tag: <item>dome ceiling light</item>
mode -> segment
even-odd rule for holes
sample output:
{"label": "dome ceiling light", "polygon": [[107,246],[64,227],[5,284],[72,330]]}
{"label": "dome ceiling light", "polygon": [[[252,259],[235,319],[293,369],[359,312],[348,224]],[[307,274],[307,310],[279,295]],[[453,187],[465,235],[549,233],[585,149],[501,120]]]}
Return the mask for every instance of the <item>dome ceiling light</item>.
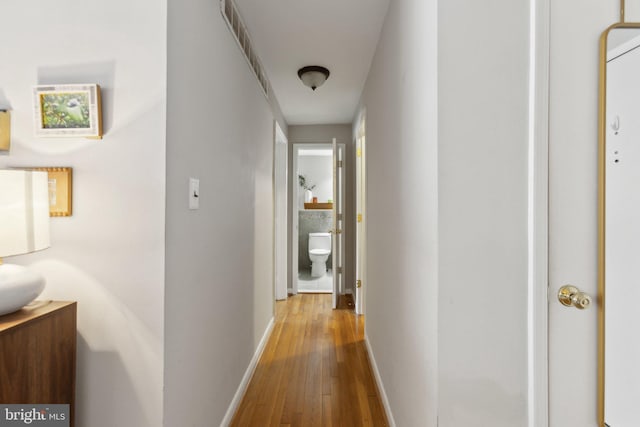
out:
{"label": "dome ceiling light", "polygon": [[330,74],[329,70],[326,68],[321,66],[317,66],[306,66],[298,70],[298,75],[304,84],[306,86],[310,87],[314,91],[325,82],[328,78]]}

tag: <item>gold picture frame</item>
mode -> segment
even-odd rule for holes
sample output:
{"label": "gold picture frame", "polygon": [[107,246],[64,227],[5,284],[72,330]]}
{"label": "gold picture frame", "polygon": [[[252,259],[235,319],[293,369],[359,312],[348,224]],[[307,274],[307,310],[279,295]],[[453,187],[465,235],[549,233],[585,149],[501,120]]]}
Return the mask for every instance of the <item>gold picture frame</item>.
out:
{"label": "gold picture frame", "polygon": [[50,217],[66,217],[72,215],[72,167],[33,167],[27,169],[37,171],[45,171],[48,173],[49,191],[49,199]]}
{"label": "gold picture frame", "polygon": [[0,109],[0,152],[8,152],[10,149],[10,136],[11,124],[10,113],[8,110]]}
{"label": "gold picture frame", "polygon": [[42,85],[33,87],[35,135],[39,137],[84,137],[92,139],[102,139],[102,119],[100,86],[96,84],[69,84],[67,85]]}

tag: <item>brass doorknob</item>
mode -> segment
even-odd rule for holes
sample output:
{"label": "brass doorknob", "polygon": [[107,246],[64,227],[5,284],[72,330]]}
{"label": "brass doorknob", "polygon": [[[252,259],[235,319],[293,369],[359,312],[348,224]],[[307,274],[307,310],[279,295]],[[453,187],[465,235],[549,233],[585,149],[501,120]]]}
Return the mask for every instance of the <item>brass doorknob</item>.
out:
{"label": "brass doorknob", "polygon": [[570,285],[565,285],[560,288],[558,292],[558,298],[560,302],[565,306],[570,307],[572,306],[582,310],[583,309],[587,309],[591,304],[591,297],[587,294],[580,291],[577,287]]}

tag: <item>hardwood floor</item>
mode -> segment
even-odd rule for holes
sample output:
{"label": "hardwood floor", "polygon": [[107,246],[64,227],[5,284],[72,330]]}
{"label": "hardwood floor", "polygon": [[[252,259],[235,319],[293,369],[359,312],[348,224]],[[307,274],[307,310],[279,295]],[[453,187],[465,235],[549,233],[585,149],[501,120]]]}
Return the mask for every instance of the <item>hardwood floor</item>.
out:
{"label": "hardwood floor", "polygon": [[276,321],[273,331],[245,395],[230,426],[280,427],[341,426],[347,427],[364,426],[388,426],[369,363],[364,338],[364,319],[348,308],[349,301],[342,302],[343,309],[331,310],[331,294],[298,294],[276,304]]}

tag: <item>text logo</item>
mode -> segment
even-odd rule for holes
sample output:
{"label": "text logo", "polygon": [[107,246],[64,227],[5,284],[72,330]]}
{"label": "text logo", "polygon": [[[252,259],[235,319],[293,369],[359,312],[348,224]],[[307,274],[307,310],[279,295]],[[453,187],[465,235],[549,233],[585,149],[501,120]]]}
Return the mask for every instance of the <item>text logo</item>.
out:
{"label": "text logo", "polygon": [[70,423],[69,419],[70,415],[68,404],[26,404],[24,405],[16,404],[10,405],[0,405],[0,427],[36,426],[39,427],[69,427]]}

